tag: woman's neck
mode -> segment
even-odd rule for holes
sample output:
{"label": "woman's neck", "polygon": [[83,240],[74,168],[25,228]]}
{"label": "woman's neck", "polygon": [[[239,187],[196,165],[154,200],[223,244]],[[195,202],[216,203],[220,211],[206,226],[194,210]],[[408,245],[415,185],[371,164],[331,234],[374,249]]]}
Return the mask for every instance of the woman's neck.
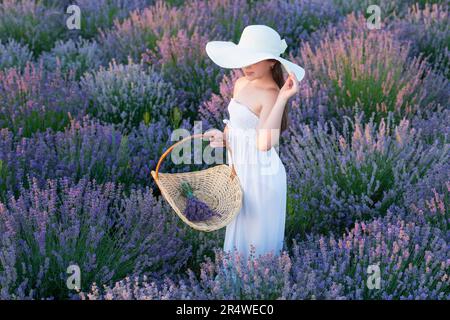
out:
{"label": "woman's neck", "polygon": [[278,87],[271,74],[268,74],[263,77],[252,80],[248,80],[251,85],[257,88],[264,89],[278,88]]}

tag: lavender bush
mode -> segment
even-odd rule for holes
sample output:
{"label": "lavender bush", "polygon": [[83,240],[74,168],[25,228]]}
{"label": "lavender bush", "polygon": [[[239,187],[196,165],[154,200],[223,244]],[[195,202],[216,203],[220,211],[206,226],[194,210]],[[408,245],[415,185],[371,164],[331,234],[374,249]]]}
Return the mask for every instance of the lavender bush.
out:
{"label": "lavender bush", "polygon": [[411,121],[412,125],[416,130],[421,132],[422,140],[430,144],[436,141],[440,141],[441,144],[444,144],[449,141],[450,133],[450,126],[448,125],[450,122],[450,109],[446,106],[440,106],[435,110],[426,110],[417,114]]}
{"label": "lavender bush", "polygon": [[121,21],[129,15],[132,11],[144,8],[154,2],[154,0],[129,0],[125,1],[121,0],[101,0],[97,1],[81,0],[76,0],[69,3],[78,5],[83,13],[81,17],[81,24],[80,35],[86,38],[91,38],[98,35],[99,30],[109,28],[113,25],[114,21]]}
{"label": "lavender bush", "polygon": [[419,133],[410,125],[410,121],[403,119],[398,126],[394,124],[391,112],[386,119],[382,119],[378,126],[372,118],[363,126],[360,116],[356,116],[353,122],[348,119],[344,120],[343,134],[339,133],[331,122],[327,123],[324,127],[320,125],[315,128],[305,125],[301,126],[301,131],[292,133],[291,140],[281,155],[288,174],[288,212],[286,233],[289,240],[297,235],[302,237],[311,232],[317,233],[342,232],[345,227],[350,227],[355,220],[370,220],[385,213],[391,205],[401,203],[401,198],[406,186],[415,184],[424,176],[431,165],[447,161],[449,154],[448,143],[443,147],[437,142],[431,145],[424,143]]}
{"label": "lavender bush", "polygon": [[0,156],[4,166],[8,168],[7,175],[1,178],[0,189],[3,195],[7,190],[14,191],[17,196],[20,184],[26,185],[28,176],[35,178],[39,186],[43,186],[47,179],[67,177],[73,181],[77,181],[84,177],[94,179],[100,183],[112,181],[124,184],[128,186],[139,183],[130,169],[130,158],[128,146],[128,138],[110,126],[104,126],[95,121],[91,121],[85,116],[83,122],[72,120],[69,126],[62,132],[54,132],[50,130],[37,134],[31,138],[23,138],[15,142],[7,131],[3,132],[1,141],[2,149]]}
{"label": "lavender bush", "polygon": [[3,43],[0,39],[0,70],[9,68],[16,67],[23,70],[28,60],[32,60],[33,56],[32,52],[29,49],[27,45],[23,45],[19,43],[13,39],[9,39]]}
{"label": "lavender bush", "polygon": [[[163,153],[172,145],[178,141],[176,137],[172,137],[173,131],[170,125],[166,120],[163,119],[157,122],[148,124],[142,123],[129,134],[128,138],[128,142],[130,161],[130,166],[133,173],[135,173],[135,179],[138,181],[144,181],[148,184],[150,179],[152,188],[158,190],[151,177],[151,170],[155,170],[158,162]],[[169,172],[169,173],[189,171],[191,167],[187,164],[186,165],[173,163],[169,155],[162,163],[160,168],[160,172]],[[184,119],[178,129],[184,129],[187,134],[191,134],[192,125]]]}
{"label": "lavender bush", "polygon": [[[151,171],[156,169],[157,164],[164,152],[175,143],[193,134],[201,132],[197,124],[192,125],[192,123],[186,119],[181,119],[179,127],[173,126],[166,120],[162,119],[159,122],[146,124],[142,123],[128,135],[128,143],[130,159],[130,169],[135,180],[140,182],[153,188],[156,194],[160,195],[159,190],[151,176]],[[202,160],[203,153],[208,146],[203,142],[194,139],[179,146],[183,151],[177,147],[162,161],[159,171],[165,173],[172,173],[194,171],[205,169],[212,165]],[[176,160],[172,158],[173,154],[181,157]],[[194,146],[198,143],[202,144],[199,149]],[[201,159],[201,164],[195,161]],[[211,153],[214,157],[214,152]]]}
{"label": "lavender bush", "polygon": [[[444,233],[446,237],[446,242],[450,241],[450,205],[449,201],[450,183],[450,167],[449,163],[435,165],[430,169],[424,178],[419,181],[416,185],[410,185],[404,195],[404,202],[403,206],[399,208],[398,215],[417,222],[427,223],[441,229]],[[408,216],[405,212],[410,213]]]}
{"label": "lavender bush", "polygon": [[149,66],[160,66],[159,69],[163,77],[177,88],[177,94],[181,97],[183,114],[192,119],[195,119],[198,112],[198,104],[208,98],[217,86],[225,71],[214,67],[212,61],[207,57],[204,48],[209,38],[201,35],[196,31],[190,38],[185,30],[181,30],[173,37],[164,36],[161,40],[157,42],[158,50],[158,54],[153,54],[149,51],[143,55],[143,59]]}
{"label": "lavender bush", "polygon": [[[130,187],[140,188],[144,186],[150,186],[159,195],[159,190],[151,176],[150,172],[155,169],[160,155],[181,138],[173,134],[173,128],[164,120],[146,125],[142,123],[127,136],[111,125],[100,124],[98,120],[86,116],[81,120],[72,120],[65,130],[61,132],[55,132],[51,130],[36,134],[32,137],[15,137],[11,131],[6,129],[0,130],[0,159],[2,163],[4,175],[0,175],[0,199],[4,199],[7,189],[18,195],[20,183],[26,184],[28,175],[35,177],[40,185],[50,178],[70,177],[74,182],[84,177],[95,179],[100,183],[111,181],[123,184],[128,191]],[[170,156],[163,161],[159,171],[173,173],[205,169],[210,166],[206,163],[198,164],[192,162],[196,156],[194,151],[182,156],[185,162],[179,164],[172,161]],[[191,135],[195,131],[189,123],[183,120],[181,127],[186,135]]]}
{"label": "lavender bush", "polygon": [[171,6],[167,1],[157,0],[155,4],[140,11],[133,11],[128,18],[121,22],[116,21],[110,30],[101,31],[99,41],[104,47],[109,59],[115,58],[119,62],[126,62],[129,56],[135,60],[139,60],[144,52],[148,49],[158,54],[157,41],[161,40],[164,36],[171,37],[183,30],[189,37],[196,32],[202,36],[209,35],[210,38],[219,37],[233,38],[236,42],[238,37],[245,25],[250,24],[249,12],[250,8],[246,0],[215,0],[209,1],[197,0],[186,2],[181,6]]}
{"label": "lavender bush", "polygon": [[129,133],[132,128],[137,126],[144,120],[148,123],[157,121],[161,119],[169,119],[175,108],[178,108],[178,102],[176,93],[172,85],[164,81],[158,73],[151,69],[147,71],[143,69],[142,64],[133,63],[131,59],[127,65],[117,64],[114,60],[110,63],[108,68],[101,67],[97,72],[87,73],[81,78],[81,87],[87,96],[89,101],[89,107],[88,112],[104,122],[111,123],[115,125],[124,132]]}
{"label": "lavender bush", "polygon": [[[113,286],[100,286],[93,284],[90,291],[80,293],[80,299],[268,299],[448,299],[450,295],[448,288],[450,259],[447,242],[443,239],[441,231],[427,224],[417,224],[413,222],[406,222],[391,212],[385,217],[376,219],[368,223],[357,222],[352,229],[340,238],[317,236],[298,244],[294,241],[293,249],[290,255],[285,250],[278,257],[270,254],[244,259],[238,254],[225,253],[220,249],[216,250],[215,262],[208,258],[202,265],[199,278],[189,269],[187,278],[177,281],[165,276],[164,283],[159,283],[143,278],[128,277],[118,282]],[[369,266],[380,267],[380,286],[369,290]]]}
{"label": "lavender bush", "polygon": [[94,71],[103,63],[103,59],[101,49],[95,41],[89,41],[80,37],[75,41],[71,39],[67,41],[57,41],[55,45],[50,52],[46,52],[41,56],[44,61],[44,64],[47,70],[55,70],[58,65],[60,65],[61,70],[65,75],[73,71],[77,80],[87,71]]}
{"label": "lavender bush", "polygon": [[0,203],[0,256],[2,263],[0,267],[0,276],[1,298],[66,298],[73,294],[66,287],[67,267],[76,264],[81,269],[82,290],[86,290],[92,282],[113,283],[131,274],[144,274],[156,280],[162,276],[175,273],[184,265],[189,254],[190,247],[182,241],[184,231],[178,227],[173,214],[168,214],[168,207],[151,196],[151,190],[132,192],[129,197],[122,198],[122,187],[113,183],[99,184],[84,179],[74,185],[66,178],[57,180],[49,180],[45,188],[39,188],[33,180],[30,191],[22,190],[21,195],[18,199],[11,197],[7,203]]}
{"label": "lavender bush", "polygon": [[28,62],[23,72],[17,68],[13,68],[6,70],[0,70],[0,128],[9,128],[16,134],[23,136],[30,136],[34,133],[40,131],[44,131],[48,128],[55,130],[62,130],[69,122],[71,117],[77,118],[86,111],[87,104],[84,95],[77,83],[73,81],[73,75],[63,74],[59,67],[53,72],[47,72],[43,66],[42,60],[39,64],[35,64]]}
{"label": "lavender bush", "polygon": [[[294,276],[294,284],[287,298],[292,299],[390,299],[450,299],[450,293],[448,289],[449,277],[448,272],[450,263],[448,245],[439,229],[426,224],[406,222],[397,217],[395,213],[390,213],[384,218],[378,218],[371,222],[357,222],[351,231],[337,239],[333,237],[318,237],[312,241],[304,242],[294,247],[292,255],[292,272]],[[370,273],[367,268],[376,264],[380,270],[380,284],[379,289],[369,289],[368,285]]]}
{"label": "lavender bush", "polygon": [[219,84],[219,94],[212,93],[210,98],[202,103],[198,109],[201,119],[205,120],[205,122],[208,126],[220,129],[224,126],[222,119],[229,118],[229,113],[227,107],[233,95],[233,87],[236,80],[243,75],[242,71],[236,69],[227,74],[223,76]]}
{"label": "lavender bush", "polygon": [[[201,267],[202,264],[205,259],[214,259],[217,248],[219,248],[223,246],[225,235],[225,228],[220,229],[213,232],[199,232],[189,226],[185,225],[186,233],[185,239],[192,247],[192,255],[190,256],[184,269],[184,271],[191,270],[194,276],[200,277],[202,272]],[[184,277],[183,273],[180,278]]]}
{"label": "lavender bush", "polygon": [[254,16],[253,8],[248,0],[226,0],[228,1],[215,0],[207,1],[197,0],[186,2],[184,6],[180,7],[180,15],[185,18],[181,22],[181,29],[188,30],[191,35],[195,30],[203,35],[209,35],[212,39],[217,38],[229,38],[237,42],[240,34],[245,26],[252,23]]}
{"label": "lavender bush", "polygon": [[255,259],[254,254],[246,260],[235,253],[224,252],[220,249],[216,249],[214,262],[209,257],[201,266],[200,277],[196,276],[192,271],[188,269],[188,277],[177,282],[166,276],[162,284],[138,278],[127,278],[118,282],[113,286],[104,286],[100,289],[95,283],[92,287],[90,292],[82,292],[79,296],[83,299],[201,299],[273,299],[278,297],[284,289],[289,287],[291,263],[289,256],[285,253],[279,258],[275,258],[270,254],[264,255]]}
{"label": "lavender bush", "polygon": [[426,57],[430,63],[435,63],[438,71],[443,72],[449,79],[450,57],[450,36],[449,27],[450,21],[448,9],[448,4],[426,4],[422,10],[418,3],[408,8],[408,14],[402,19],[397,19],[389,26],[401,41],[410,41],[411,45],[410,56],[418,55],[421,53]]}
{"label": "lavender bush", "polygon": [[[81,120],[72,120],[65,130],[60,132],[55,132],[51,130],[36,134],[32,137],[17,137],[8,129],[0,129],[0,159],[4,173],[0,175],[0,199],[4,199],[7,191],[13,191],[15,195],[19,195],[19,187],[22,183],[26,186],[28,176],[34,177],[41,187],[47,179],[67,177],[76,182],[83,177],[96,180],[99,184],[110,181],[123,184],[127,192],[131,187],[138,188],[149,185],[158,195],[159,191],[151,176],[150,172],[155,169],[160,156],[173,144],[180,139],[176,136],[172,136],[173,130],[170,125],[164,120],[146,125],[142,123],[127,136],[111,125],[100,124],[98,120],[86,116]],[[179,164],[172,161],[170,156],[163,161],[159,172],[183,172],[204,169],[208,167],[207,163],[197,164],[191,162],[195,155],[193,151],[184,157],[192,160]],[[183,121],[182,126],[186,135],[192,134],[192,127],[187,121]]]}
{"label": "lavender bush", "polygon": [[303,42],[307,41],[311,33],[322,28],[328,24],[333,24],[340,20],[342,16],[338,12],[338,7],[330,0],[321,1],[317,0],[294,0],[290,1],[280,0],[257,1],[251,10],[252,24],[265,24],[275,29],[286,41],[288,45],[285,54],[286,54],[299,47]]}
{"label": "lavender bush", "polygon": [[42,52],[51,49],[55,41],[60,38],[65,36],[65,26],[63,18],[63,11],[59,10],[54,6],[44,6],[43,1],[27,0],[4,0],[0,5],[0,40],[4,41],[11,38],[23,44],[27,44],[36,57]]}
{"label": "lavender bush", "polygon": [[145,52],[147,48],[153,48],[156,44],[156,40],[160,38],[167,30],[168,26],[178,25],[181,21],[181,13],[178,8],[172,8],[166,2],[158,0],[154,5],[139,11],[131,12],[129,17],[123,21],[115,21],[114,26],[110,29],[100,30],[98,38],[108,60],[114,59],[119,62],[126,63],[130,57],[136,61],[140,60],[141,54]]}
{"label": "lavender bush", "polygon": [[[323,0],[210,0],[179,1],[143,0],[56,1],[0,0],[0,299],[446,299],[450,299],[449,133],[449,105],[450,101],[448,3],[442,0],[361,1]],[[249,259],[222,250],[225,228],[214,232],[199,232],[181,221],[162,196],[151,174],[162,154],[179,139],[214,127],[221,130],[236,79],[243,73],[215,66],[204,50],[207,41],[227,39],[237,43],[245,25],[262,23],[276,29],[289,45],[282,56],[303,66],[307,72],[296,96],[288,104],[290,127],[281,137],[280,155],[288,174],[288,200],[284,252],[255,257],[255,247]],[[190,140],[195,149],[175,150],[161,164],[160,173],[195,171],[210,167],[205,142]],[[66,29],[66,7],[74,3],[81,8],[81,30]],[[67,266],[77,264],[81,270],[81,292],[67,289]],[[368,29],[369,3],[381,6],[381,29]],[[369,289],[371,266],[380,268],[380,288]],[[212,157],[226,150],[215,147]],[[173,154],[186,160],[178,165]]]}
{"label": "lavender bush", "polygon": [[[355,107],[369,115],[375,113],[378,120],[390,111],[394,111],[400,120],[403,116],[414,115],[418,109],[434,108],[436,104],[446,105],[449,101],[450,84],[443,76],[433,73],[426,61],[420,57],[414,57],[412,60],[408,59],[409,46],[398,43],[393,34],[385,30],[360,30],[365,23],[364,16],[349,15],[343,25],[348,26],[349,30],[337,33],[334,29],[328,33],[324,34],[319,46],[314,47],[307,43],[301,48],[298,60],[310,74],[309,79],[317,79],[328,87],[330,96],[328,107],[331,113],[339,117],[345,114],[350,114]],[[353,29],[353,25],[359,26]]]}
{"label": "lavender bush", "polygon": [[366,12],[368,7],[371,5],[377,5],[381,8],[383,17],[382,20],[391,20],[397,17],[404,17],[408,12],[408,8],[412,5],[416,4],[422,8],[428,4],[439,3],[445,4],[445,0],[400,0],[396,1],[382,0],[333,0],[333,1],[343,15],[353,12],[362,13],[366,15],[366,16],[370,16],[370,14]]}
{"label": "lavender bush", "polygon": [[413,205],[420,208],[424,209],[426,208],[425,203],[430,199],[435,197],[437,193],[441,195],[446,195],[448,192],[448,181],[450,181],[450,164],[447,162],[443,163],[438,163],[434,165],[430,168],[425,176],[419,181],[415,184],[408,186],[408,192],[405,192],[404,197],[404,205],[408,208]]}

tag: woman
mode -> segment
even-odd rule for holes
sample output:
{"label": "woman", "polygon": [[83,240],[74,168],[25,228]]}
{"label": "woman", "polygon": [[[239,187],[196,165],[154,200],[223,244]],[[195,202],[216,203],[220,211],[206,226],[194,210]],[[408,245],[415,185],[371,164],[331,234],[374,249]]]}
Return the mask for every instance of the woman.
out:
{"label": "woman", "polygon": [[[229,160],[234,166],[243,192],[243,201],[241,209],[233,221],[227,225],[223,251],[237,251],[246,259],[253,251],[257,256],[271,252],[277,256],[283,249],[286,209],[286,170],[274,147],[278,145],[280,134],[287,128],[288,116],[286,105],[289,99],[298,92],[298,83],[304,76],[304,69],[297,65],[278,56],[288,47],[276,31],[265,25],[250,25],[245,28],[237,45],[232,42],[212,41],[207,43],[206,52],[215,63],[224,68],[241,68],[245,76],[238,79],[234,86],[233,96],[228,106],[230,118],[223,121],[227,124],[224,131],[212,130],[205,133],[205,137],[210,139],[211,147],[224,147],[226,142],[231,150]],[[289,74],[287,81],[283,80],[282,65]]]}

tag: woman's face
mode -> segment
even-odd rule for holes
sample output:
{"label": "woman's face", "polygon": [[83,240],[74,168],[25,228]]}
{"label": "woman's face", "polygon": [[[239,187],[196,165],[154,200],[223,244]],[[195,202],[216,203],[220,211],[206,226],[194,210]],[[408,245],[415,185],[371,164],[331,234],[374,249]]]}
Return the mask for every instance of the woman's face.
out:
{"label": "woman's face", "polygon": [[251,80],[264,77],[271,72],[271,68],[274,64],[275,63],[269,60],[263,60],[256,63],[242,68],[242,70],[247,79]]}

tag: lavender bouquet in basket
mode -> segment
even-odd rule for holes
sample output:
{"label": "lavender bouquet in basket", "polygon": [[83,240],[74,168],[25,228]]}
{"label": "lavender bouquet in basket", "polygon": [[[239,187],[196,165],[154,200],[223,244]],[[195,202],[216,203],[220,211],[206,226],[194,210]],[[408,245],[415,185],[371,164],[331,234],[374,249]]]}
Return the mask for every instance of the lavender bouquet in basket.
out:
{"label": "lavender bouquet in basket", "polygon": [[187,198],[186,206],[183,213],[188,220],[197,222],[200,221],[204,221],[218,214],[213,210],[205,203],[196,197],[193,192],[191,185],[187,182],[181,182],[181,188],[183,196]]}

